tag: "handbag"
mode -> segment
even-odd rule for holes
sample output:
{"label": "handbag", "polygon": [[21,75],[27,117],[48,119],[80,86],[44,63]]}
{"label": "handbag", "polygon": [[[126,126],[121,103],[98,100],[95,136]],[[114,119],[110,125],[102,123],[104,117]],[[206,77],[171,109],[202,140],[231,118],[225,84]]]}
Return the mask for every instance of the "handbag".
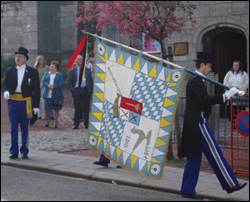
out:
{"label": "handbag", "polygon": [[56,93],[55,91],[55,96],[54,94],[52,101],[52,104],[56,106],[62,106],[64,101],[64,97],[62,96],[60,96],[56,95]]}

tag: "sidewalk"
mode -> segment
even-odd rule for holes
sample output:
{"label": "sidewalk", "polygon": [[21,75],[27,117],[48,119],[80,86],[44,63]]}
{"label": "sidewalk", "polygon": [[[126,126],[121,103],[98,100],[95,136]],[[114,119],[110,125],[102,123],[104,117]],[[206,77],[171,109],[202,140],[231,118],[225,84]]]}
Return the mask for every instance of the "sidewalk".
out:
{"label": "sidewalk", "polygon": [[[9,158],[9,153],[10,137],[6,134],[1,134],[1,165],[4,165],[45,172],[62,175],[88,179],[110,183],[113,181],[117,184],[132,186],[179,194],[182,180],[183,169],[165,166],[163,177],[161,180],[154,180],[143,177],[128,171],[125,169],[117,169],[115,164],[112,161],[108,168],[98,166],[93,164],[93,162],[99,159],[97,157],[79,156],[64,154],[58,152],[76,149],[87,149],[86,134],[86,129],[81,130],[61,130],[57,132],[54,130],[35,132],[31,132],[30,135],[30,147],[29,159],[25,160],[21,159],[11,160]],[[206,199],[232,201],[249,201],[249,183],[243,190],[229,194],[222,190],[220,185],[215,175],[210,173],[200,172],[199,182],[197,186],[197,193]],[[54,148],[52,145],[61,145]]]}
{"label": "sidewalk", "polygon": [[[59,120],[59,129],[52,129],[53,121],[50,122],[50,128],[43,128],[44,120],[39,120],[30,127],[29,142],[29,159],[25,160],[21,159],[11,160],[9,158],[10,136],[9,132],[10,124],[6,114],[8,113],[7,108],[7,103],[1,97],[1,165],[4,165],[57,174],[111,183],[114,181],[119,184],[144,188],[179,194],[180,191],[183,173],[183,169],[167,166],[165,166],[163,177],[161,180],[154,180],[143,177],[128,171],[125,169],[117,169],[115,164],[112,161],[108,168],[101,167],[93,164],[93,162],[98,160],[100,155],[99,154],[88,156],[81,155],[79,156],[62,153],[67,151],[88,150],[87,132],[82,122],[78,130],[72,130],[73,105],[71,96],[69,92],[65,91],[65,101],[63,110],[60,111]],[[240,191],[229,194],[222,190],[218,180],[215,175],[205,172],[200,172],[199,181],[197,187],[197,193],[207,199],[231,201],[249,201],[249,180],[247,186]],[[19,135],[19,143],[21,140],[21,135]],[[241,182],[245,182],[245,180],[238,180]]]}

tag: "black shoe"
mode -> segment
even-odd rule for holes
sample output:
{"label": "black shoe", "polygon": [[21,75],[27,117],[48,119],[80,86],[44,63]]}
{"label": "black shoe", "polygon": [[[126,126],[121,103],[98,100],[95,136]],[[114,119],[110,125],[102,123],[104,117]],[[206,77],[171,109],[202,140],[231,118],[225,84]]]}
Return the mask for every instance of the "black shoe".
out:
{"label": "black shoe", "polygon": [[241,184],[243,183],[240,183],[237,185],[233,187],[226,190],[228,194],[233,193],[235,191],[241,190],[243,188],[247,185],[246,181],[245,183]]}
{"label": "black shoe", "polygon": [[123,168],[121,166],[117,165],[116,168],[121,169],[119,168]]}
{"label": "black shoe", "polygon": [[56,124],[55,126],[53,127],[57,129],[58,128]]}
{"label": "black shoe", "polygon": [[28,155],[26,154],[22,154],[22,159],[28,159]]}
{"label": "black shoe", "polygon": [[78,126],[73,126],[72,129],[78,129]]}
{"label": "black shoe", "polygon": [[198,200],[203,200],[203,197],[196,195],[192,195],[182,194],[181,196],[184,198],[188,198]]}
{"label": "black shoe", "polygon": [[8,157],[11,159],[17,159],[18,157],[18,155],[14,154],[12,154]]}
{"label": "black shoe", "polygon": [[99,161],[94,162],[93,164],[98,165],[105,166],[103,167],[108,167],[108,163],[103,162]]}
{"label": "black shoe", "polygon": [[44,127],[49,127],[49,124],[44,124]]}

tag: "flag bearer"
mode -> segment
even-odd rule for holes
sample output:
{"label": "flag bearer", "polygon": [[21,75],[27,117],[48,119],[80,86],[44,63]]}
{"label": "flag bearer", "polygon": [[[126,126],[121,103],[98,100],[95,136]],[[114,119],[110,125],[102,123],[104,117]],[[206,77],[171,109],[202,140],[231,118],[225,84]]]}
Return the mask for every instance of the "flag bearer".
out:
{"label": "flag bearer", "polygon": [[[202,152],[204,153],[215,173],[223,189],[230,193],[242,189],[247,183],[240,184],[237,180],[230,166],[224,158],[221,150],[220,149],[208,124],[208,119],[211,112],[211,105],[225,102],[225,99],[228,99],[238,92],[237,88],[232,88],[226,93],[222,95],[209,96],[208,94],[202,78],[196,75],[191,77],[187,84],[186,91],[186,109],[184,117],[184,121],[183,132],[178,157],[187,157],[184,172],[181,191],[182,196],[188,198],[201,199],[201,197],[196,195],[195,189],[198,179],[201,164]],[[199,52],[197,54],[196,66],[197,68],[196,72],[201,75],[206,76],[212,71],[212,55],[207,53]]]}
{"label": "flag bearer", "polygon": [[15,51],[15,59],[16,65],[13,66],[7,69],[2,87],[3,94],[5,99],[8,100],[9,115],[10,119],[11,127],[10,131],[11,135],[10,159],[14,159],[18,158],[19,149],[18,144],[18,125],[20,122],[21,128],[21,135],[22,145],[20,149],[21,154],[23,159],[27,159],[29,150],[28,147],[28,140],[29,132],[30,118],[35,114],[39,111],[40,93],[40,85],[38,72],[36,69],[25,64],[29,58],[28,54],[28,50],[26,48],[20,47],[16,53]]}

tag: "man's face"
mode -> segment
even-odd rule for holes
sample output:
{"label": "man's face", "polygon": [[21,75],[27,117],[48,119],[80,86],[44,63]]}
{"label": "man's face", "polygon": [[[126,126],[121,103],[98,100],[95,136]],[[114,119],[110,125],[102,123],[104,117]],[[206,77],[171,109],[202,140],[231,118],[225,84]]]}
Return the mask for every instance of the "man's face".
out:
{"label": "man's face", "polygon": [[200,72],[207,76],[208,76],[211,71],[212,71],[212,65],[213,64],[209,63],[204,64],[206,63],[201,63]]}
{"label": "man's face", "polygon": [[16,54],[15,59],[16,65],[21,66],[25,64],[27,60],[25,56],[21,54]]}
{"label": "man's face", "polygon": [[83,57],[82,56],[78,56],[75,61],[79,67],[82,67],[83,59]]}

